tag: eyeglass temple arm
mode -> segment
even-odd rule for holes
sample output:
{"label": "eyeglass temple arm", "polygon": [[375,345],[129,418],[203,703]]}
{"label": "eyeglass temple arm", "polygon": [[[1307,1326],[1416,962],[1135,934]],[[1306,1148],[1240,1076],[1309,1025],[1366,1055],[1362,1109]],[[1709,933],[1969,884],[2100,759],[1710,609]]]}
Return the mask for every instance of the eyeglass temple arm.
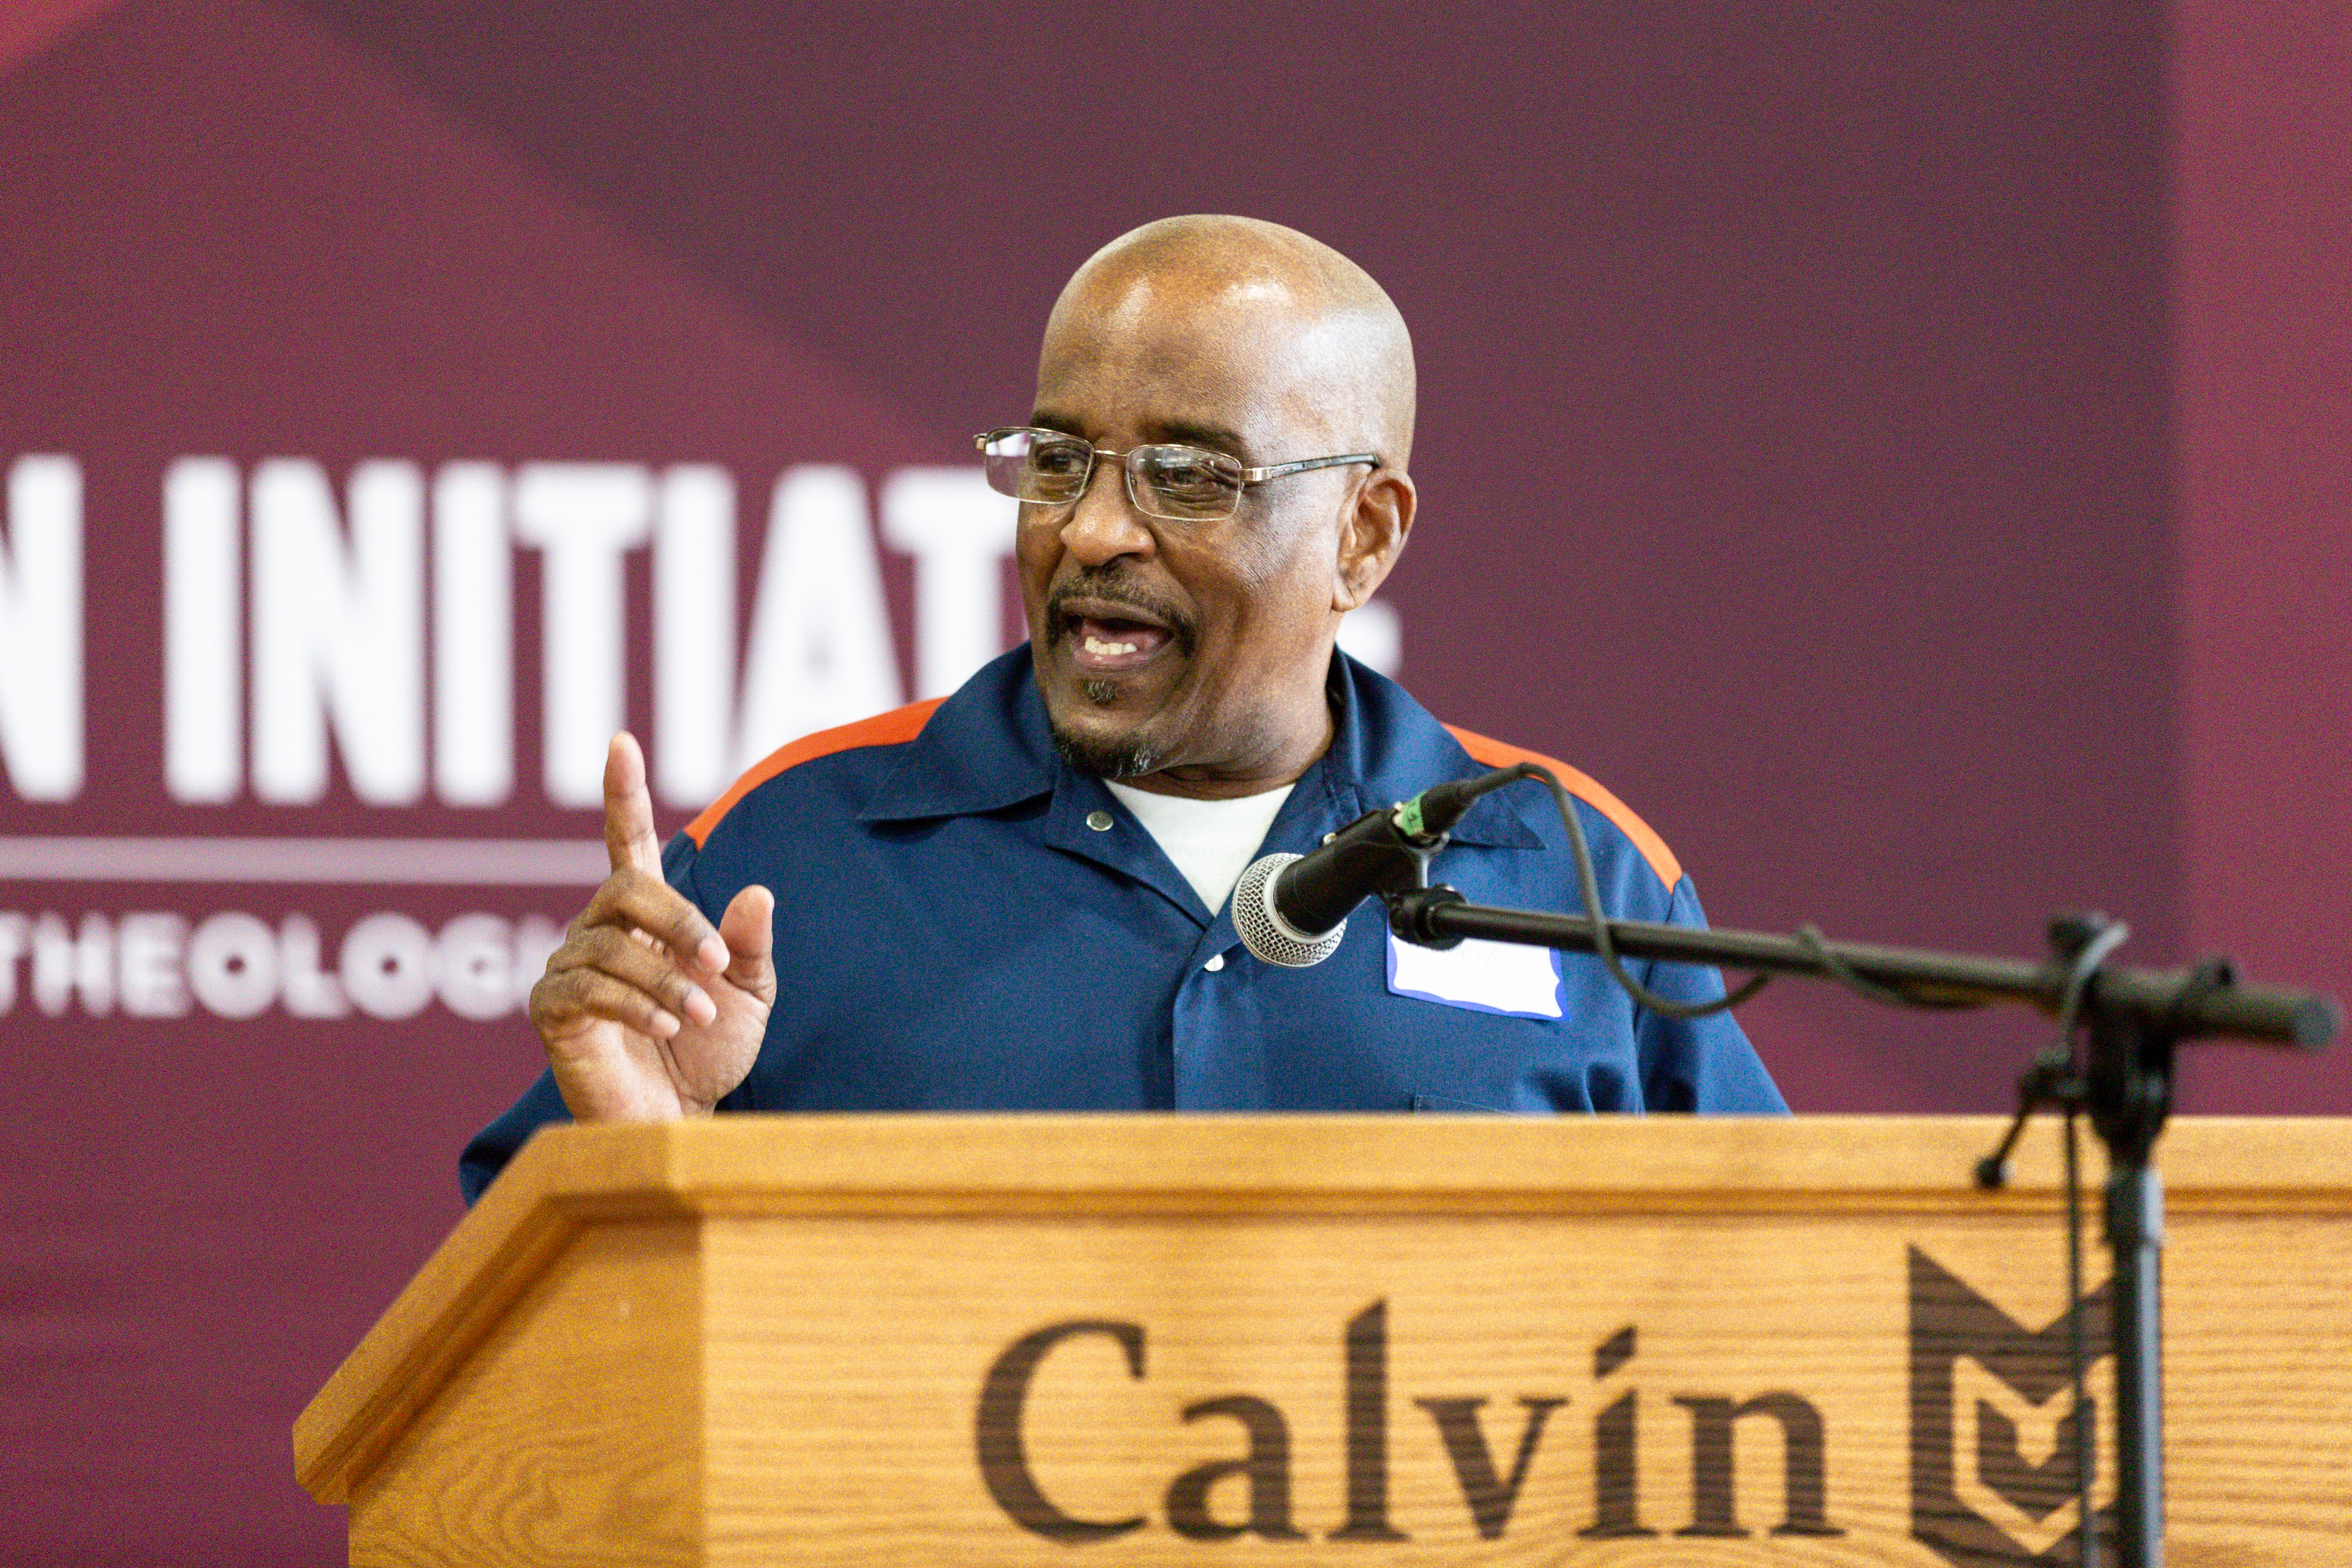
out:
{"label": "eyeglass temple arm", "polygon": [[1368,463],[1379,468],[1381,460],[1375,453],[1359,453],[1300,460],[1260,468],[1244,468],[1241,471],[1244,482],[1253,484],[1295,473],[1337,466]]}

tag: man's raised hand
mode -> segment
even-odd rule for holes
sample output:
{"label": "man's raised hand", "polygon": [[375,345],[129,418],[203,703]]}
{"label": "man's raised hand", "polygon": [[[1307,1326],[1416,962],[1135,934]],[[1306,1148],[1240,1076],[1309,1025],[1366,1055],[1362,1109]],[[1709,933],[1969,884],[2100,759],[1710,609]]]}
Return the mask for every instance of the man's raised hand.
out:
{"label": "man's raised hand", "polygon": [[764,887],[746,887],[732,899],[717,927],[662,878],[643,754],[625,731],[612,741],[604,775],[605,836],[612,873],[575,921],[530,994],[530,1012],[566,1106],[579,1121],[656,1121],[706,1114],[747,1076],[756,1057],[777,989],[771,956],[773,897]]}

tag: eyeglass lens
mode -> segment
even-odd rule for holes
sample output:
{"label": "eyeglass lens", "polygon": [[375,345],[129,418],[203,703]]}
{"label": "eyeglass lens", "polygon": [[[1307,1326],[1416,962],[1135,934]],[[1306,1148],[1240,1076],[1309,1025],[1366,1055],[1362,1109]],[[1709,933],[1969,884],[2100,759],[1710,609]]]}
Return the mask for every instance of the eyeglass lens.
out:
{"label": "eyeglass lens", "polygon": [[[1224,454],[1181,445],[1149,445],[1131,449],[1123,458],[1129,500],[1146,514],[1176,521],[1211,521],[1233,515],[1243,487],[1240,462]],[[1045,505],[1066,504],[1079,498],[1090,478],[1096,453],[1090,442],[1042,430],[1023,429],[1000,432],[982,446],[983,465],[991,488],[1020,500]]]}

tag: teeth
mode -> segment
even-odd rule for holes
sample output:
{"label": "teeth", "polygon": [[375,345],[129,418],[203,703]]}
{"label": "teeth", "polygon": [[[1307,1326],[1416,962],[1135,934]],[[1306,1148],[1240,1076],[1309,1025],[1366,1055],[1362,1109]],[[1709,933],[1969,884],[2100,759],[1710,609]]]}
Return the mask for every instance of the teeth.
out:
{"label": "teeth", "polygon": [[1084,639],[1084,651],[1099,656],[1108,656],[1131,654],[1138,651],[1138,645],[1131,642],[1108,643],[1090,634]]}

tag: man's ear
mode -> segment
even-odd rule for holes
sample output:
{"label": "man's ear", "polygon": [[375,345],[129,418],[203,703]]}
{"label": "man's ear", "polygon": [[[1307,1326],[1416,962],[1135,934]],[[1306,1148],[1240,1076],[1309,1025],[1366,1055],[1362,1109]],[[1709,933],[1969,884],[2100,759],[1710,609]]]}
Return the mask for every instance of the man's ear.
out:
{"label": "man's ear", "polygon": [[1351,510],[1343,520],[1335,572],[1332,608],[1339,614],[1353,610],[1370,599],[1393,566],[1406,542],[1415,514],[1416,489],[1407,472],[1385,468],[1375,470],[1357,490]]}

